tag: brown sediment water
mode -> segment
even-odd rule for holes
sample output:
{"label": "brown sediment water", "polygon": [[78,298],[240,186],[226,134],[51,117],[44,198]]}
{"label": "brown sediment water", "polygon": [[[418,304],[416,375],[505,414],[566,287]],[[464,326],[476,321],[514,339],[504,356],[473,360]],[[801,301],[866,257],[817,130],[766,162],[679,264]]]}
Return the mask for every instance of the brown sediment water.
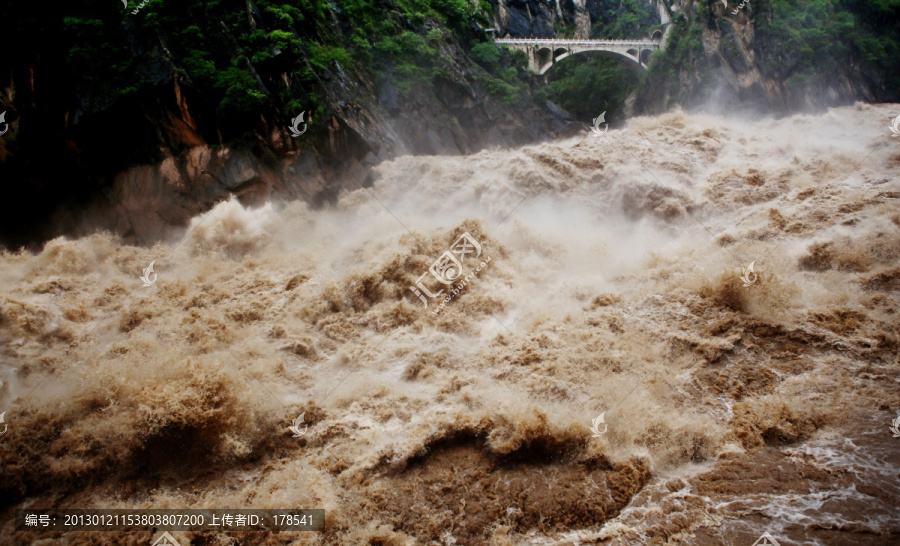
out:
{"label": "brown sediment water", "polygon": [[[766,530],[783,544],[887,544],[900,542],[900,442],[888,428],[900,412],[900,142],[886,128],[898,105],[855,105],[812,115],[752,121],[680,112],[634,119],[605,135],[456,157],[405,157],[379,165],[375,186],[346,193],[332,209],[314,210],[296,201],[249,208],[231,200],[194,219],[183,240],[161,241],[150,249],[124,245],[109,234],[49,241],[41,253],[7,252],[0,257],[0,399],[9,431],[0,438],[3,544],[150,544],[151,533],[16,533],[11,517],[14,508],[324,508],[328,515],[321,533],[171,532],[184,544],[751,544]],[[481,244],[481,255],[460,261],[467,275],[491,259],[464,287],[424,281],[441,298],[418,297],[410,288],[464,232]],[[287,428],[301,412],[309,429],[297,439]],[[147,288],[138,277],[152,260],[158,280]],[[606,432],[595,438],[589,428],[602,412]],[[438,314],[433,313],[452,289],[459,288]]]}

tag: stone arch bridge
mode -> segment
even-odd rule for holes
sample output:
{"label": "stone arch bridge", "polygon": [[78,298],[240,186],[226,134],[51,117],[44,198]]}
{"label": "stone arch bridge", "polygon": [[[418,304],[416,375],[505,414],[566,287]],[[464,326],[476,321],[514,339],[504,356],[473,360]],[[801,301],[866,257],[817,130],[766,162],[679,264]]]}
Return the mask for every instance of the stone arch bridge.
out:
{"label": "stone arch bridge", "polygon": [[651,53],[661,48],[660,42],[663,34],[659,31],[652,39],[646,40],[564,40],[552,38],[543,39],[521,38],[512,38],[496,39],[495,43],[508,46],[510,49],[523,51],[528,55],[529,69],[539,74],[543,75],[557,62],[570,55],[588,52],[595,52],[600,55],[622,61],[629,67],[638,71],[646,68]]}

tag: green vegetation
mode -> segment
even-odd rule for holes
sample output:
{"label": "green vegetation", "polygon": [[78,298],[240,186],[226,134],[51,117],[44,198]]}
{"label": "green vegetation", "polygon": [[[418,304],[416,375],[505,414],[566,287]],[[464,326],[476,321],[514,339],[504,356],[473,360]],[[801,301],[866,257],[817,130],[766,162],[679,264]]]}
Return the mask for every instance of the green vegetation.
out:
{"label": "green vegetation", "polygon": [[415,85],[424,85],[431,82],[431,78],[440,60],[436,49],[430,45],[425,37],[410,31],[405,31],[395,37],[387,37],[375,43],[375,49],[381,53],[381,58],[391,60],[385,65],[393,64],[394,82],[402,94],[408,95]]}
{"label": "green vegetation", "polygon": [[511,54],[509,49],[505,46],[501,49],[492,42],[476,44],[470,52],[470,57],[488,72],[490,76],[483,76],[479,78],[486,86],[489,94],[498,99],[504,104],[513,105],[521,103],[528,95],[527,56],[522,52],[517,51]]}
{"label": "green vegetation", "polygon": [[484,68],[490,71],[496,70],[499,66],[501,56],[501,50],[495,44],[488,42],[483,42],[475,45],[470,52],[470,57]]}
{"label": "green vegetation", "polygon": [[609,3],[612,5],[602,13],[602,19],[594,24],[591,30],[591,39],[636,39],[645,37],[649,32],[648,30],[658,21],[655,8],[648,2],[644,0],[622,0],[621,3]]}
{"label": "green vegetation", "polygon": [[[159,74],[154,74],[155,83],[145,76],[150,65],[169,65],[162,72],[177,73],[182,84],[204,98],[204,104],[220,122],[227,119],[236,131],[240,120],[254,120],[273,106],[288,117],[307,107],[320,112],[325,99],[323,85],[339,67],[369,76],[376,81],[386,73],[404,97],[432,84],[435,78],[448,77],[450,60],[442,57],[443,44],[451,39],[467,49],[473,45],[494,58],[480,60],[491,75],[482,77],[491,93],[508,102],[517,100],[525,86],[515,69],[500,66],[501,54],[493,44],[477,43],[470,24],[472,20],[491,26],[486,16],[493,10],[488,2],[473,3],[469,0],[258,0],[251,5],[239,0],[186,0],[182,2],[150,0],[137,15],[123,14],[106,11],[94,17],[67,17],[64,24],[65,79],[100,111],[113,109],[140,96],[142,90],[159,83]],[[241,136],[226,130],[226,139]]]}
{"label": "green vegetation", "polygon": [[[251,4],[238,0],[151,0],[135,15],[98,7],[63,19],[59,35],[65,49],[60,87],[76,90],[86,115],[113,110],[155,94],[151,88],[164,84],[174,73],[185,92],[203,98],[199,116],[223,128],[225,140],[240,138],[266,113],[293,117],[302,108],[324,113],[324,83],[339,75],[338,67],[379,81],[386,75],[404,97],[419,96],[441,78],[452,79],[448,46],[459,43],[485,72],[476,76],[490,95],[507,104],[550,99],[580,117],[590,117],[605,109],[611,113],[642,80],[613,61],[580,55],[564,60],[548,74],[550,86],[532,93],[524,54],[498,48],[473,29],[473,21],[490,27],[491,3],[472,0],[256,0]],[[847,67],[858,67],[862,78],[895,97],[900,86],[900,0],[754,0],[751,10],[756,36],[754,53],[762,73],[792,88],[823,85]],[[677,101],[711,88],[718,58],[705,54],[702,38],[705,27],[724,29],[722,53],[728,62],[741,62],[741,53],[727,18],[712,19],[709,5],[700,2],[692,13],[676,16],[666,51],[653,54],[649,71],[640,77],[665,81]],[[606,3],[590,37],[624,39],[644,37],[655,27],[654,7],[642,0],[624,0]],[[573,26],[557,22],[559,34],[573,33]]]}
{"label": "green vegetation", "polygon": [[[839,74],[850,74],[858,69],[864,81],[877,82],[887,90],[885,100],[900,100],[900,24],[900,0],[754,0],[750,12],[754,26],[754,57],[762,75],[783,83],[788,90],[816,92],[834,83]],[[676,102],[689,99],[698,101],[714,87],[716,59],[705,54],[702,38],[703,28],[718,25],[723,30],[721,52],[730,63],[743,64],[731,23],[727,17],[713,21],[710,9],[701,3],[690,21],[681,14],[676,16],[666,51],[654,54],[648,72],[644,77],[668,82]],[[804,94],[796,94],[796,101],[805,99]]]}
{"label": "green vegetation", "polygon": [[756,50],[761,69],[766,75],[785,81],[789,88],[833,78],[840,68],[861,63],[863,70],[885,81],[886,87],[900,89],[900,5],[900,0],[754,0],[754,20],[758,40]]}
{"label": "green vegetation", "polygon": [[115,31],[115,26],[101,19],[81,19],[66,17],[63,21],[63,36],[71,43],[65,60],[67,69],[80,77],[77,81],[80,92],[85,95],[90,105],[102,109],[109,105],[132,98],[137,94],[138,88],[143,82],[136,70],[136,60],[127,50],[123,50],[112,37]]}
{"label": "green vegetation", "polygon": [[575,37],[575,24],[564,24],[557,22],[554,26],[554,33],[557,37],[561,38],[570,39]]}
{"label": "green vegetation", "polygon": [[[564,59],[548,72],[548,96],[552,101],[582,120],[591,120],[603,111],[607,112],[607,120],[613,119],[626,98],[639,84],[639,79],[633,71],[614,60],[585,54],[579,54]],[[602,13],[602,20],[595,23],[591,30],[591,39],[634,39],[644,37],[655,21],[654,8],[644,0],[623,0]]]}
{"label": "green vegetation", "polygon": [[606,120],[614,119],[625,99],[638,85],[639,79],[636,74],[618,62],[611,59],[591,57],[587,55],[576,55],[563,60],[548,73],[550,97],[557,104],[585,122],[594,118],[603,111],[607,112]]}
{"label": "green vegetation", "polygon": [[250,73],[238,65],[236,65],[219,72],[215,85],[222,98],[217,109],[226,117],[244,117],[262,105],[265,101],[265,94],[260,91],[256,81]]}
{"label": "green vegetation", "polygon": [[[673,26],[670,32],[665,50],[654,52],[650,59],[648,71],[641,76],[644,83],[651,77],[657,78],[680,86],[680,78],[687,77],[692,81],[708,88],[712,86],[715,75],[713,69],[706,55],[702,40],[702,29],[699,24],[690,24],[685,17],[678,17],[673,22]],[[674,101],[679,102],[680,97],[676,95]]]}

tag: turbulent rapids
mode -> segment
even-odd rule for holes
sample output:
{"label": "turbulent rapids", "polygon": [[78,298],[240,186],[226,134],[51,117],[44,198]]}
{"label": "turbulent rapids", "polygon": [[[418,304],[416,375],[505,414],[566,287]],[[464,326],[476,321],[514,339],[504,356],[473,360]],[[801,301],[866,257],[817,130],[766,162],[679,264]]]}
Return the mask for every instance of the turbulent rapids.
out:
{"label": "turbulent rapids", "polygon": [[[900,442],[888,428],[900,410],[900,143],[887,128],[898,107],[858,105],[814,115],[755,121],[679,113],[633,119],[622,129],[595,136],[459,157],[405,157],[379,165],[373,186],[344,193],[334,207],[317,210],[296,201],[249,208],[230,200],[197,217],[180,238],[147,248],[122,245],[112,234],[49,241],[40,253],[4,253],[0,259],[1,408],[9,431],[1,437],[4,544],[151,544],[151,533],[16,533],[12,510],[29,506],[76,508],[325,508],[323,532],[266,534],[171,532],[183,544],[752,544],[764,531],[787,544],[885,544],[900,540]],[[480,245],[479,252],[434,270],[460,280],[445,284],[429,271],[464,233]],[[302,414],[305,434],[287,428]],[[152,261],[155,282],[139,279]],[[601,414],[605,433],[591,432]]]}

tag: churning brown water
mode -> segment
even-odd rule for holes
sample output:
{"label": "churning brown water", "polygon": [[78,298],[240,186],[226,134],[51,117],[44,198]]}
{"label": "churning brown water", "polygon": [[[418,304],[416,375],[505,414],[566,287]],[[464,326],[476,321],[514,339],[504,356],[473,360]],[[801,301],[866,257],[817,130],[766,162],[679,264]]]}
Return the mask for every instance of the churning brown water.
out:
{"label": "churning brown water", "polygon": [[[195,219],[185,239],[143,248],[122,245],[111,235],[49,241],[41,253],[5,253],[0,260],[1,400],[9,430],[1,439],[4,544],[150,544],[151,533],[15,533],[11,512],[18,507],[111,508],[325,508],[328,517],[322,533],[172,533],[183,544],[752,544],[764,530],[785,544],[883,544],[900,542],[900,441],[888,429],[900,409],[900,320],[900,141],[886,128],[900,106],[858,106],[776,120],[743,120],[678,113],[636,119],[605,135],[461,157],[406,157],[380,165],[374,187],[349,192],[330,210],[312,210],[296,201],[249,209],[232,200]],[[470,280],[444,306],[423,294],[428,307],[409,288],[465,231],[482,246],[480,257],[461,260]],[[286,427],[304,411],[308,432],[296,439]],[[152,260],[159,280],[147,288],[138,278]],[[607,432],[596,438],[588,429],[602,412]],[[428,273],[422,283],[429,290],[450,289]],[[754,267],[749,287],[739,279],[751,261]]]}

